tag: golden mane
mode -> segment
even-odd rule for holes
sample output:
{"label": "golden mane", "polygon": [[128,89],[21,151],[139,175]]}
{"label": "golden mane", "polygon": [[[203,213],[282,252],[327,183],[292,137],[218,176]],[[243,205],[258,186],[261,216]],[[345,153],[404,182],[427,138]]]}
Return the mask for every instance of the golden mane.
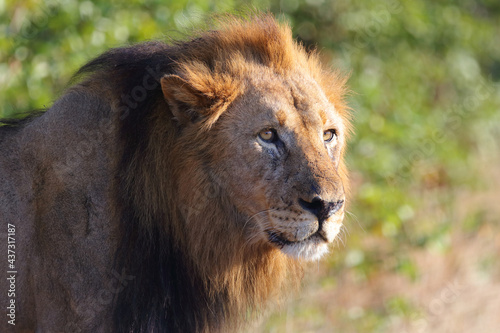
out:
{"label": "golden mane", "polygon": [[[222,96],[228,98],[239,91],[239,85],[238,78],[242,78],[245,73],[252,70],[252,65],[256,64],[270,68],[282,75],[294,75],[299,70],[305,70],[319,83],[329,99],[336,107],[347,123],[349,123],[348,108],[345,101],[347,77],[336,71],[326,70],[320,62],[318,55],[315,51],[306,52],[303,46],[293,39],[291,30],[288,25],[279,25],[271,15],[262,15],[246,20],[230,17],[220,21],[220,29],[203,34],[191,42],[180,44],[180,58],[176,60],[175,71],[186,78],[188,82],[202,90],[208,86],[212,90],[205,93],[210,96]],[[222,111],[216,106],[217,111],[213,115],[216,120]]]}

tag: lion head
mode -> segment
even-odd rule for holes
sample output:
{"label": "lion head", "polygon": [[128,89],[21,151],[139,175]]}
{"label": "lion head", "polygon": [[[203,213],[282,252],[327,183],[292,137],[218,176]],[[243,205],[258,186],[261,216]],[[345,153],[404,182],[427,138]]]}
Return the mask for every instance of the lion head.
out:
{"label": "lion head", "polygon": [[[348,128],[346,107],[343,101],[344,79],[335,73],[324,71],[319,64],[315,53],[307,54],[300,45],[293,43],[288,27],[279,27],[272,22],[263,20],[258,30],[241,23],[232,23],[229,29],[207,36],[207,49],[213,49],[214,39],[219,43],[209,62],[200,61],[200,56],[196,51],[181,58],[174,73],[165,75],[161,81],[164,96],[183,137],[199,146],[196,154],[204,160],[203,169],[207,174],[212,192],[217,191],[241,216],[240,220],[246,244],[271,246],[292,257],[314,260],[325,254],[341,228],[345,204],[346,171],[342,160]],[[190,207],[200,206],[200,195],[193,194],[193,189],[199,188],[200,180],[193,184],[193,172],[186,172],[179,184],[180,201]],[[213,203],[206,201],[207,209]],[[196,164],[196,160],[183,165]]]}

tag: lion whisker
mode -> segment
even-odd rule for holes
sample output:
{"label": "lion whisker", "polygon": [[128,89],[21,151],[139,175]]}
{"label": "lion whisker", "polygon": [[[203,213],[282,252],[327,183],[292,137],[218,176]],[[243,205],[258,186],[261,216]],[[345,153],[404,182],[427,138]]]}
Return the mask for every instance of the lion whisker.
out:
{"label": "lion whisker", "polygon": [[344,211],[351,216],[352,217],[353,217],[356,222],[361,229],[362,231],[366,233],[366,230],[364,229],[357,216],[351,212],[347,210]]}
{"label": "lion whisker", "polygon": [[243,226],[243,230],[244,230],[246,226],[252,219],[260,214],[264,213],[268,213],[273,211],[277,211],[277,209],[267,209],[262,211],[261,211],[257,213],[256,213],[253,215],[248,219],[247,220],[244,224]]}
{"label": "lion whisker", "polygon": [[[255,218],[258,222],[255,227],[259,229],[259,232],[254,233],[245,241],[245,245],[249,245],[250,244],[257,238],[261,236],[267,230],[268,230],[272,229],[272,225],[270,223],[267,219],[263,219],[258,215],[267,212],[274,211],[277,209],[268,209],[255,214],[246,221],[245,226],[251,219]],[[244,230],[246,228],[243,228],[243,232]]]}

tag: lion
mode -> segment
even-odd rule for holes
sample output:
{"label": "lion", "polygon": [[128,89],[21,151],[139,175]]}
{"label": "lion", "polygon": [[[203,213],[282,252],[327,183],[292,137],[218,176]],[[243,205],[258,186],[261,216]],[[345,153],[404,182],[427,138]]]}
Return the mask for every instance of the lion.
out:
{"label": "lion", "polygon": [[10,288],[13,293],[0,301],[9,321],[2,319],[3,330],[50,332],[221,332],[240,330],[271,306],[281,303],[301,282],[303,261],[315,261],[325,255],[342,227],[348,189],[348,174],[343,158],[350,129],[345,75],[322,66],[316,51],[308,51],[293,39],[289,25],[278,23],[271,15],[261,14],[246,18],[226,17],[217,29],[201,33],[185,42],[166,43],[156,41],[110,50],[85,65],[77,72],[75,82],[45,113],[18,122],[5,120],[0,128],[0,220],[3,250],[10,246],[12,257],[1,256],[1,266],[13,279],[1,279],[2,294]]}

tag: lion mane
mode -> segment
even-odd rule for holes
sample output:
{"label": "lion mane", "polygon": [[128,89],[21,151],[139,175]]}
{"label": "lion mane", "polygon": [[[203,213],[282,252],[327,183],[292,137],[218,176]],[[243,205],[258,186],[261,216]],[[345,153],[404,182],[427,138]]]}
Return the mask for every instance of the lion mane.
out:
{"label": "lion mane", "polygon": [[[321,67],[316,52],[308,52],[294,41],[289,26],[278,24],[270,15],[258,15],[250,19],[224,18],[219,29],[202,33],[189,41],[168,44],[156,41],[110,50],[83,66],[75,76],[76,83],[44,114],[19,123],[4,121],[0,129],[0,220],[3,230],[7,224],[16,226],[17,311],[16,328],[50,332],[63,331],[134,332],[207,332],[236,330],[297,287],[302,275],[300,260],[279,250],[292,247],[292,231],[266,231],[271,243],[251,238],[254,217],[239,207],[255,203],[256,199],[233,201],[239,190],[230,186],[231,164],[215,167],[217,161],[234,159],[222,148],[229,143],[213,133],[221,121],[231,120],[230,108],[244,97],[251,75],[259,76],[259,68],[266,68],[262,77],[281,77],[304,71],[335,109],[343,128],[338,140],[343,140],[348,132],[348,108],[345,103],[345,77]],[[333,200],[340,207],[348,184],[341,146],[334,167],[319,169],[314,175],[332,172],[338,181],[330,192],[343,190]],[[301,205],[319,217],[315,203],[302,200]],[[286,219],[279,212],[281,208],[272,207],[277,221]],[[292,105],[298,107],[306,102],[295,96]],[[238,142],[237,129],[229,138]],[[273,150],[262,140],[262,149]],[[253,161],[246,161],[242,166],[252,165]],[[303,90],[292,87],[297,95]]]}

